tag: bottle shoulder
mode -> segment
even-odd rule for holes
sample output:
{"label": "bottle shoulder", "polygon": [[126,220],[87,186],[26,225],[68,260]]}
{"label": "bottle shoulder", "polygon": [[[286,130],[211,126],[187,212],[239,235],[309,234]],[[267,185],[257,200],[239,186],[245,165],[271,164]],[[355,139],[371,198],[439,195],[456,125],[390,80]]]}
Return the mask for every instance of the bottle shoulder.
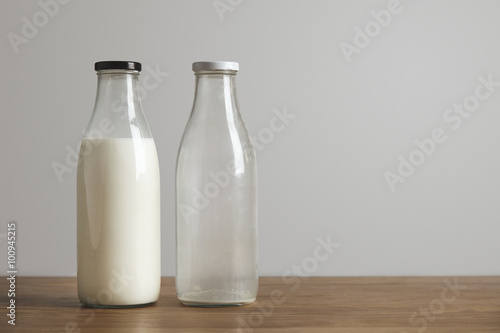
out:
{"label": "bottle shoulder", "polygon": [[101,110],[101,108],[95,108],[93,112],[84,134],[84,138],[92,137],[111,138],[152,138],[150,127],[144,114],[141,109],[134,109],[130,110],[118,109],[116,112],[111,110]]}
{"label": "bottle shoulder", "polygon": [[208,128],[204,126],[202,128],[192,127],[188,124],[179,147],[177,164],[185,165],[194,164],[203,166],[209,168],[216,169],[232,161],[238,164],[244,164],[249,166],[255,164],[255,150],[250,137],[245,127],[229,127],[225,130],[221,130],[213,128]]}

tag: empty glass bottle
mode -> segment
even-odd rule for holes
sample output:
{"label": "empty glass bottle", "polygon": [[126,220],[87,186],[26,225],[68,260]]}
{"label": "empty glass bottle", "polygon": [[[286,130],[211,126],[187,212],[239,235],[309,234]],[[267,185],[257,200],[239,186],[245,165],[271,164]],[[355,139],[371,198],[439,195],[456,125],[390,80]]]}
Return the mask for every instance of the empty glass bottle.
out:
{"label": "empty glass bottle", "polygon": [[255,300],[258,288],[257,207],[257,174],[255,152],[249,135],[240,114],[236,97],[235,77],[239,67],[237,62],[197,62],[192,65],[196,78],[196,88],[193,108],[181,142],[178,154],[176,176],[177,224],[177,259],[176,282],[177,297],[183,304],[198,306],[217,306],[250,304]]}
{"label": "empty glass bottle", "polygon": [[158,301],[161,283],[160,214],[160,190],[159,167],[155,144],[143,112],[137,86],[141,64],[136,62],[118,61],[107,61],[94,64],[99,78],[95,106],[81,145],[77,174],[77,270],[78,297],[83,304],[98,307],[123,307],[142,306]]}

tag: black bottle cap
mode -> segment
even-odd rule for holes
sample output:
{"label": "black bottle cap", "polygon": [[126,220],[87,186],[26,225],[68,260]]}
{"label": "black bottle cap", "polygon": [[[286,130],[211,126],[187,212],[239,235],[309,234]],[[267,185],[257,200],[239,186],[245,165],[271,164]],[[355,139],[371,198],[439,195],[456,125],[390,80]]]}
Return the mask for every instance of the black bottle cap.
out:
{"label": "black bottle cap", "polygon": [[101,61],[95,63],[95,70],[98,71],[100,70],[115,69],[135,70],[140,71],[142,70],[142,66],[141,63],[137,62],[129,61]]}

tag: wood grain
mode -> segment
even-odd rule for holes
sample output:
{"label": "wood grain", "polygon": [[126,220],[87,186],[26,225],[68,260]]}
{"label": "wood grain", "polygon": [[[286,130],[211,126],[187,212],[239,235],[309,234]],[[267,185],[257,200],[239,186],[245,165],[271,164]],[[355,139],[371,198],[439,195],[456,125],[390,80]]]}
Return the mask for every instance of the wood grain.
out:
{"label": "wood grain", "polygon": [[155,306],[130,309],[93,309],[80,307],[76,293],[76,279],[56,277],[18,277],[16,283],[16,327],[7,324],[7,281],[4,276],[0,283],[0,299],[2,311],[0,326],[0,332],[214,332],[304,332],[380,333],[427,332],[459,333],[500,332],[500,277],[339,277],[289,278],[285,281],[278,277],[261,277],[257,302],[248,306],[221,308],[196,308],[183,306],[177,300],[175,294],[174,279],[170,277],[162,278],[161,298]]}

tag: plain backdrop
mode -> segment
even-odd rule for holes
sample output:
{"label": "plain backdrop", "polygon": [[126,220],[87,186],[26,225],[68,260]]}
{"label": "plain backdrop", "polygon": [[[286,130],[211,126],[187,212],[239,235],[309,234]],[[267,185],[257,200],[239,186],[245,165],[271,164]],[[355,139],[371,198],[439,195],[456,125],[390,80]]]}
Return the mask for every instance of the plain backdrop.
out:
{"label": "plain backdrop", "polygon": [[[295,265],[311,275],[498,275],[500,247],[500,87],[481,88],[489,96],[480,100],[473,98],[481,79],[500,82],[499,2],[494,0],[456,1],[405,0],[349,1],[180,0],[174,1],[73,1],[55,6],[53,0],[29,1],[0,1],[1,62],[0,181],[0,276],[6,272],[6,230],[8,221],[17,221],[18,275],[76,275],[76,167],[57,178],[53,164],[66,164],[68,151],[76,150],[92,112],[96,88],[94,62],[102,60],[135,60],[164,73],[142,101],[156,143],[160,160],[162,200],[162,275],[175,275],[175,243],[174,178],[177,149],[192,106],[194,83],[191,62],[202,60],[232,60],[240,63],[237,85],[242,115],[252,136],[266,138],[264,148],[257,152],[259,172],[259,223],[260,275],[288,275]],[[384,175],[387,171],[397,175],[400,162],[411,158],[418,164],[402,183],[397,181],[392,191]],[[466,113],[458,130],[443,118],[451,107],[466,102],[473,111]],[[447,137],[426,155],[417,152],[416,140],[427,140],[438,127]],[[277,111],[295,115],[281,132],[275,131],[269,140],[270,123]],[[324,262],[313,257],[319,238],[339,244]],[[399,12],[384,16],[389,7]],[[352,53],[348,62],[342,47]]]}

